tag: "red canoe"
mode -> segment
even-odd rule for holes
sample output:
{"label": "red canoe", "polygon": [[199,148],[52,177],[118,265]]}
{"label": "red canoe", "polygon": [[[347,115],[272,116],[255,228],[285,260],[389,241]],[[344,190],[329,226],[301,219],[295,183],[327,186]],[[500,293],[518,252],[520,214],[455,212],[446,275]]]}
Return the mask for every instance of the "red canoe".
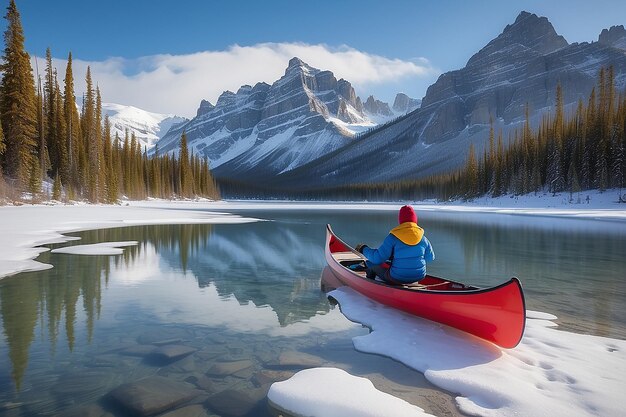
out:
{"label": "red canoe", "polygon": [[331,226],[327,225],[325,256],[331,272],[337,280],[366,296],[378,302],[414,315],[456,328],[484,339],[504,348],[513,348],[519,343],[523,335],[526,319],[525,301],[520,281],[514,277],[507,282],[491,288],[478,288],[450,280],[446,280],[428,275],[417,284],[406,286],[392,286],[376,280],[367,279],[364,272],[350,269],[364,260],[363,256],[341,240],[333,233]]}

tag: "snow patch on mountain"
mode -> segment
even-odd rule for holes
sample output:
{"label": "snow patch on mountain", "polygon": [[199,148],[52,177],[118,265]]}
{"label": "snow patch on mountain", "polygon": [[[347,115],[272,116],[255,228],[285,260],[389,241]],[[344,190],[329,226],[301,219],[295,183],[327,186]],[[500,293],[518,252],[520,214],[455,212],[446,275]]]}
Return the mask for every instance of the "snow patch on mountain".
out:
{"label": "snow patch on mountain", "polygon": [[152,149],[159,139],[160,139],[169,131],[172,126],[188,121],[188,119],[174,115],[149,112],[136,107],[112,103],[102,103],[102,116],[108,115],[111,128],[111,137],[115,139],[116,133],[123,142],[127,128],[129,136],[134,133],[142,148],[143,149]]}

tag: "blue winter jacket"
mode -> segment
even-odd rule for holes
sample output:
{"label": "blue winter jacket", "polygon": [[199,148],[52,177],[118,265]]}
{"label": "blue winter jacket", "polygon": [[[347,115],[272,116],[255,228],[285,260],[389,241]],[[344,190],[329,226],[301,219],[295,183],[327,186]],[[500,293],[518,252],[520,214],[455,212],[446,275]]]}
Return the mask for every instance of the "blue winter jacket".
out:
{"label": "blue winter jacket", "polygon": [[395,280],[408,283],[417,281],[425,277],[426,273],[426,261],[434,261],[435,255],[429,240],[424,236],[424,230],[415,223],[411,222],[406,222],[393,229],[392,229],[379,248],[375,249],[367,247],[363,247],[363,254],[368,260],[377,265],[382,264],[392,257],[390,272],[391,277]]}

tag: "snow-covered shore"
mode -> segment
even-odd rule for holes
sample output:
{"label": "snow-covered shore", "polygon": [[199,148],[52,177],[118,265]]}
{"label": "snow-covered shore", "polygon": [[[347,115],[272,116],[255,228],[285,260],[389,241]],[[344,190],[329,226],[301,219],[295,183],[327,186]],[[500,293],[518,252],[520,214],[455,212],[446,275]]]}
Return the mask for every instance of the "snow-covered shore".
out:
{"label": "snow-covered shore", "polygon": [[[194,210],[171,210],[179,206],[174,203],[161,202],[159,207],[142,206],[141,203],[120,206],[114,205],[32,205],[0,207],[0,278],[26,271],[42,270],[52,267],[34,260],[39,254],[47,249],[38,246],[46,244],[67,242],[73,238],[62,235],[65,233],[86,230],[152,224],[189,224],[200,223],[204,224],[253,222],[258,220],[235,215]],[[195,209],[206,209],[206,203],[194,203]]]}
{"label": "snow-covered shore", "polygon": [[[26,271],[44,269],[50,267],[33,260],[46,248],[36,247],[45,244],[65,242],[70,239],[61,233],[83,230],[150,224],[213,223],[226,223],[256,221],[249,218],[230,214],[231,211],[264,209],[291,210],[331,209],[335,210],[396,211],[402,203],[324,202],[263,201],[176,201],[148,200],[129,202],[121,205],[42,205],[0,206],[0,278]],[[418,211],[458,213],[486,213],[529,216],[579,218],[626,221],[626,204],[618,202],[619,190],[610,190],[603,193],[595,192],[581,194],[580,203],[576,194],[572,203],[567,193],[555,196],[548,194],[529,195],[517,197],[505,196],[494,199],[484,198],[466,202],[437,203],[433,201],[412,202]],[[502,221],[509,222],[510,218],[502,217]]]}

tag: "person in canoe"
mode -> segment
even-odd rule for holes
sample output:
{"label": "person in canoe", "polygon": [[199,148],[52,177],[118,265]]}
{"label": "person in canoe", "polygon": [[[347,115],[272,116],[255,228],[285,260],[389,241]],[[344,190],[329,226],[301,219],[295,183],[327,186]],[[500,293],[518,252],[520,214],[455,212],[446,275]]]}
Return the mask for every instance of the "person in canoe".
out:
{"label": "person in canoe", "polygon": [[355,249],[367,258],[366,264],[367,268],[366,278],[372,279],[379,278],[388,283],[398,285],[417,282],[426,276],[426,262],[435,260],[435,254],[429,241],[424,235],[424,231],[417,223],[417,216],[412,206],[406,205],[400,208],[398,217],[399,225],[391,230],[379,248],[373,249],[364,244],[358,244]]}

